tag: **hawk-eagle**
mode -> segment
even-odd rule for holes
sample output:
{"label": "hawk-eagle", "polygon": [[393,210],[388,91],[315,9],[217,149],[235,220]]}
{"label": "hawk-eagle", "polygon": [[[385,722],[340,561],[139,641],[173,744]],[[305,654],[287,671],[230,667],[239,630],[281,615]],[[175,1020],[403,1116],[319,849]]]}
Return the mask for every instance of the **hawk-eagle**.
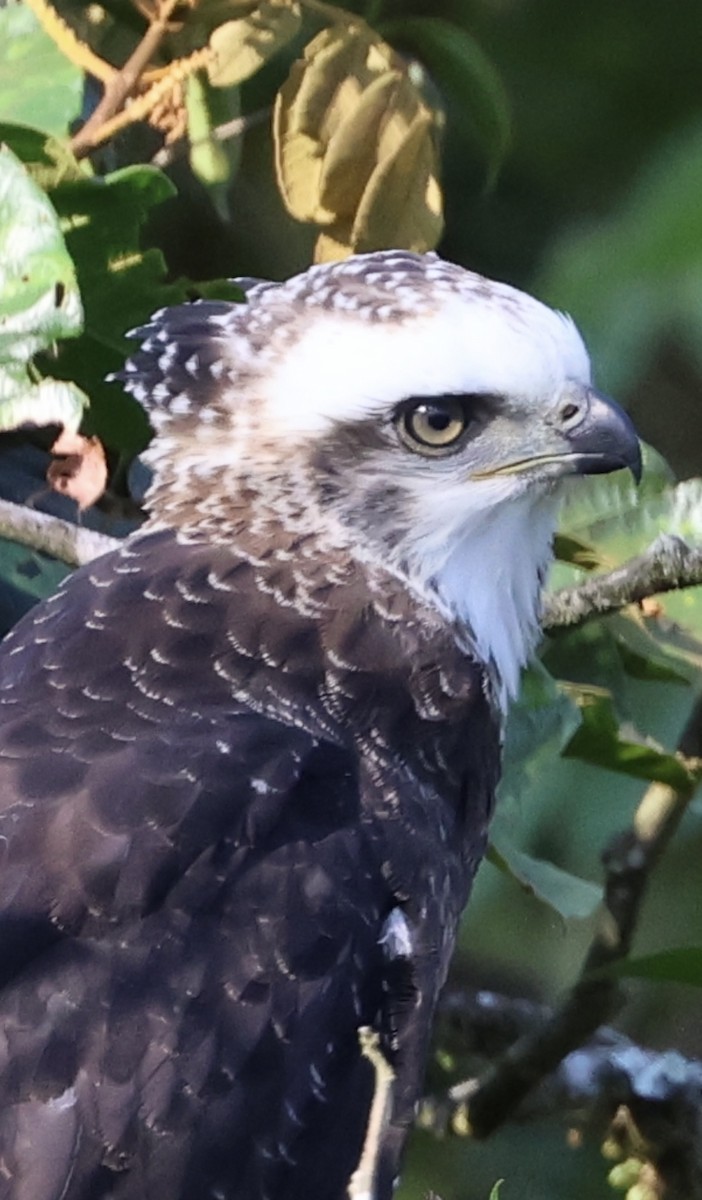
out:
{"label": "hawk-eagle", "polygon": [[138,334],[143,340],[121,376],[155,427],[147,523],[119,548],[75,573],[5,639],[0,661],[0,1198],[19,1200],[388,1200],[421,1084],[432,1016],[486,834],[498,774],[502,715],[537,635],[540,587],[549,559],[561,481],[569,475],[641,466],[637,439],[627,415],[591,388],[588,354],[571,320],[525,295],[438,259],[398,250],[315,267],[283,284],[246,281],[247,304],[205,301],[161,311]]}

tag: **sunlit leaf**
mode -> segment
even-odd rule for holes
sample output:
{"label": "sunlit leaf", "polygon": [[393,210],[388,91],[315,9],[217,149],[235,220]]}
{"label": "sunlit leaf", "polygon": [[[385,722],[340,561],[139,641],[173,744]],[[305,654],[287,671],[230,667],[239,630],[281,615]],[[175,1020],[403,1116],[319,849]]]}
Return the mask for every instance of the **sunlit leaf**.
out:
{"label": "sunlit leaf", "polygon": [[82,328],[83,312],[74,267],[63,239],[58,216],[43,190],[37,185],[9,147],[0,145],[0,429],[13,429],[26,422],[41,425],[56,423],[75,430],[80,421],[87,398],[71,383],[39,378],[31,360],[38,351],[51,347],[57,339],[76,336]]}
{"label": "sunlit leaf", "polygon": [[186,90],[186,108],[188,120],[188,135],[190,143],[190,164],[195,175],[205,184],[210,185],[225,182],[229,174],[229,166],[223,146],[212,134],[213,124],[203,79],[196,73],[188,78]]}
{"label": "sunlit leaf", "polygon": [[209,44],[214,56],[208,65],[209,80],[214,87],[227,87],[238,84],[251,76],[270,58],[296,35],[301,22],[301,9],[297,0],[260,0],[252,12],[242,17],[222,23],[212,33]]}
{"label": "sunlit leaf", "polygon": [[22,4],[9,4],[0,9],[0,120],[38,127],[46,132],[59,135],[66,134],[70,124],[80,113],[83,84],[83,73],[69,61],[56,44],[40,27],[31,10]]}
{"label": "sunlit leaf", "polygon": [[295,63],[276,100],[274,124],[277,175],[281,192],[291,214],[300,220],[313,222],[323,227],[315,255],[318,261],[347,255],[352,252],[397,246],[423,251],[435,245],[443,227],[436,138],[440,116],[426,101],[409,65],[366,26],[351,22],[324,30],[306,47],[303,59]]}
{"label": "sunlit leaf", "polygon": [[435,79],[440,89],[452,97],[481,152],[488,161],[490,183],[504,159],[511,140],[511,119],[509,101],[499,73],[478,42],[468,33],[454,24],[438,17],[418,17],[401,18],[381,23],[379,29],[388,39],[413,50]]}
{"label": "sunlit leaf", "polygon": [[[673,485],[663,462],[659,459],[644,476],[645,485],[639,494],[622,471],[606,480],[602,477],[586,485],[579,496],[566,507],[563,515],[562,530],[566,536],[578,539],[592,546],[605,569],[609,569],[644,551],[662,533],[678,536],[693,544],[702,544],[702,480],[694,479]],[[700,638],[698,659],[702,666],[702,587],[663,594],[659,600],[664,616],[674,620]],[[551,574],[551,586],[556,587],[579,582],[583,575],[560,563]],[[690,660],[690,646],[680,655]],[[656,625],[648,621],[649,632],[654,632]],[[665,637],[666,631],[662,623],[659,632]]]}
{"label": "sunlit leaf", "polygon": [[81,328],[83,315],[74,267],[65,245],[57,215],[43,190],[37,186],[23,165],[8,146],[0,146],[0,361],[23,361],[58,338],[74,336]]}
{"label": "sunlit leaf", "polygon": [[354,251],[363,252],[396,245],[421,252],[437,244],[443,231],[442,197],[437,177],[437,153],[433,138],[433,119],[429,111],[418,111],[413,120],[395,143],[379,161],[368,182],[353,223],[351,240]]}

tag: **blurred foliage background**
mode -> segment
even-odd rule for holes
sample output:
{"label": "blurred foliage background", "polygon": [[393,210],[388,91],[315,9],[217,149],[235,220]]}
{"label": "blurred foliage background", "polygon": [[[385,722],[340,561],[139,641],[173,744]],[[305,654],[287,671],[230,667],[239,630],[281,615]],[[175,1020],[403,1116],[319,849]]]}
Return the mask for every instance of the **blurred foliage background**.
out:
{"label": "blurred foliage background", "polygon": [[[643,548],[662,529],[702,542],[702,537],[702,293],[702,108],[698,67],[702,14],[698,0],[665,5],[649,0],[377,0],[349,5],[400,59],[362,47],[363,86],[401,62],[392,102],[402,153],[376,193],[348,180],[374,181],[387,128],[370,115],[352,147],[339,202],[325,225],[292,215],[325,208],[294,176],[287,208],[276,179],[272,128],[290,129],[297,93],[286,80],[313,37],[329,25],[330,5],[278,0],[291,22],[277,44],[215,88],[203,72],[188,75],[153,127],[130,121],[78,162],[68,150],[68,136],[94,109],[102,91],[41,27],[30,7],[15,1],[0,7],[0,134],[53,201],[76,270],[86,316],[83,334],[37,362],[42,375],[75,382],[91,399],[83,427],[106,445],[111,483],[105,498],[80,518],[118,536],[134,526],[143,482],[135,456],[149,435],[141,411],[103,378],[125,355],[124,332],[164,304],[204,294],[228,295],[227,276],[284,277],[309,265],[323,230],[326,251],[392,244],[392,227],[407,244],[428,245],[472,269],[509,281],[572,313],[591,348],[598,384],[628,406],[652,451],[641,491],[621,479],[582,488],[564,516],[564,530],[606,568]],[[663,777],[702,680],[702,597],[698,589],[664,599],[653,616],[632,611],[547,640],[512,720],[495,846],[505,870],[484,864],[466,917],[452,981],[553,1001],[572,979],[588,944],[601,881],[600,854],[610,835],[626,826],[647,784],[624,765],[623,745],[657,749]],[[557,1119],[531,1127],[509,1126],[484,1145],[416,1134],[399,1197],[417,1200],[432,1188],[446,1200],[483,1200],[502,1177],[501,1200],[595,1200],[608,1194],[606,1165],[591,1141],[574,1150]],[[636,954],[702,944],[702,809],[693,802],[680,834],[656,874],[636,942]],[[697,987],[633,980],[620,1026],[642,1043],[702,1057]],[[153,14],[145,2],[61,0],[56,9],[81,41],[109,63],[121,65],[139,42]],[[50,437],[16,430],[4,402],[0,363],[0,494],[76,517],[74,503],[48,493],[44,480]],[[65,567],[6,541],[0,545],[0,623],[6,629],[27,605],[50,590]],[[240,0],[202,0],[174,11],[160,65],[186,58],[228,19],[248,16],[258,5]],[[440,1090],[469,1068],[439,1038],[430,1084]],[[0,312],[9,321],[30,307],[8,287]],[[606,714],[586,745],[571,740],[591,712]],[[244,134],[213,139],[213,126],[243,119]],[[362,217],[342,205],[349,188],[368,200]],[[557,565],[555,584],[583,577],[573,562]],[[437,175],[443,188],[445,226],[433,190]],[[616,731],[612,745],[601,734],[610,717]],[[0,219],[17,222],[17,214],[3,209],[0,177]],[[322,116],[338,119],[328,95]],[[297,167],[278,166],[283,184]],[[272,122],[274,96],[286,97]]]}

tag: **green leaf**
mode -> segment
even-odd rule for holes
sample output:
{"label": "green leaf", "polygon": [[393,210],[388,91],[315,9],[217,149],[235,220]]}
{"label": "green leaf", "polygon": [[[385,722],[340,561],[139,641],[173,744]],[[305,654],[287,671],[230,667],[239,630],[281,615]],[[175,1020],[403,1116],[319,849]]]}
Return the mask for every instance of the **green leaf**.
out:
{"label": "green leaf", "polygon": [[0,10],[0,120],[38,127],[48,133],[62,135],[68,132],[69,125],[80,113],[83,83],[83,73],[65,57],[51,38],[43,32],[31,10],[20,4],[10,4]]}
{"label": "green leaf", "polygon": [[186,104],[188,120],[188,135],[190,143],[190,164],[195,175],[208,187],[215,185],[226,183],[230,177],[230,165],[224,145],[213,134],[213,128],[217,121],[217,116],[212,110],[218,94],[205,78],[204,73],[195,73],[189,77],[186,87]]}
{"label": "green leaf", "polygon": [[500,1200],[500,1195],[502,1186],[505,1180],[501,1179],[496,1181],[496,1182],[491,1190],[488,1200]]}
{"label": "green leaf", "polygon": [[602,900],[602,887],[564,870],[545,860],[536,858],[517,848],[499,825],[493,825],[488,859],[496,866],[514,879],[526,891],[553,909],[564,919],[584,919],[590,917]]}
{"label": "green leaf", "polygon": [[624,470],[605,475],[582,477],[569,491],[559,524],[559,534],[576,539],[583,537],[597,539],[598,535],[621,518],[628,522],[636,519],[636,515],[650,502],[662,496],[674,483],[673,474],[664,459],[652,447],[643,444],[643,473],[641,483],[637,486],[629,472]]}
{"label": "green leaf", "polygon": [[127,167],[103,178],[72,180],[59,184],[50,194],[66,230],[66,241],[77,270],[86,313],[85,332],[80,339],[62,347],[61,354],[52,367],[54,373],[75,381],[92,397],[87,430],[96,433],[110,446],[125,453],[141,450],[148,440],[149,432],[146,415],[136,402],[125,396],[117,386],[105,382],[105,375],[121,366],[130,346],[125,332],[147,320],[156,309],[188,299],[187,282],[167,283],[165,262],[160,250],[141,248],[141,230],[152,208],[174,195],[173,185],[159,170],[146,166]]}
{"label": "green leaf", "polygon": [[645,978],[653,981],[674,982],[702,987],[702,947],[692,946],[671,949],[634,959],[629,959],[617,964],[608,971],[619,976]]}
{"label": "green leaf", "polygon": [[189,288],[190,297],[196,299],[202,299],[222,300],[233,303],[241,303],[245,301],[245,292],[235,281],[226,279],[215,279],[211,280],[201,281]]}
{"label": "green leaf", "polygon": [[541,664],[535,662],[523,673],[520,697],[511,707],[507,727],[498,804],[490,829],[490,860],[519,883],[521,887],[552,908],[564,919],[589,917],[601,898],[601,888],[526,852],[522,844],[525,840],[524,817],[539,808],[545,778],[562,748],[567,744],[579,722],[578,709],[568,695]]}
{"label": "green leaf", "polygon": [[56,339],[77,336],[82,326],[83,312],[73,265],[62,236],[58,216],[47,197],[8,146],[0,144],[0,430],[13,429],[24,423],[42,425],[56,423],[76,430],[87,398],[73,384],[49,379],[39,380],[31,359],[39,350],[51,347]]}
{"label": "green leaf", "polygon": [[47,192],[62,183],[71,179],[82,179],[90,175],[89,168],[75,159],[67,144],[57,138],[30,127],[0,122],[0,142],[8,146],[25,166],[36,183]]}
{"label": "green leaf", "polygon": [[557,533],[554,539],[554,554],[559,561],[571,564],[584,570],[592,570],[603,566],[602,560],[594,549],[583,541],[563,533]]}
{"label": "green leaf", "polygon": [[74,336],[80,330],[83,317],[74,268],[62,235],[58,217],[46,195],[35,183],[21,162],[7,146],[0,145],[0,361],[24,362],[39,349],[46,348],[58,338]]}
{"label": "green leaf", "polygon": [[[638,495],[623,471],[607,478],[601,477],[581,489],[579,497],[564,509],[561,529],[564,535],[591,545],[605,568],[609,569],[646,550],[661,533],[678,536],[693,544],[702,544],[702,479],[693,479],[674,485],[666,480],[667,469],[659,458],[657,464],[651,459],[651,471],[644,474],[645,485]],[[692,588],[667,594],[659,598],[665,613],[699,639],[699,650],[696,655],[691,644],[672,651],[688,661],[694,661],[702,667],[702,588]],[[583,574],[562,563],[554,568],[548,585],[553,588],[579,582]],[[669,631],[648,621],[647,628],[652,636],[665,639]]]}
{"label": "green leaf", "polygon": [[454,100],[469,123],[475,142],[487,159],[489,167],[488,186],[492,185],[509,147],[511,139],[511,120],[509,103],[506,92],[496,68],[475,39],[463,29],[444,19],[432,17],[411,17],[382,22],[378,30],[391,41],[410,48],[427,68],[441,89]]}
{"label": "green leaf", "polygon": [[[677,669],[652,654],[647,643],[647,653],[632,649],[630,635],[638,631],[634,623],[623,619],[620,624],[621,628],[626,630],[626,635],[620,638],[616,643],[617,652],[627,674],[633,678],[651,682],[666,682],[684,684],[688,684],[689,680]],[[654,643],[657,651],[658,646]]]}
{"label": "green leaf", "polygon": [[519,697],[510,707],[506,731],[501,782],[499,789],[501,806],[511,797],[524,802],[530,778],[538,778],[543,757],[554,757],[566,745],[579,723],[579,714],[575,704],[541,663],[534,662],[523,672]]}
{"label": "green leaf", "polygon": [[564,757],[578,758],[597,766],[645,780],[658,781],[682,790],[690,786],[689,775],[678,758],[647,742],[627,740],[622,737],[610,695],[604,692],[579,688],[576,693],[581,707],[582,722],[564,751]]}
{"label": "green leaf", "polygon": [[0,579],[4,588],[8,584],[15,588],[25,597],[32,600],[39,600],[51,595],[69,572],[69,568],[46,555],[29,549],[17,542],[0,538]]}

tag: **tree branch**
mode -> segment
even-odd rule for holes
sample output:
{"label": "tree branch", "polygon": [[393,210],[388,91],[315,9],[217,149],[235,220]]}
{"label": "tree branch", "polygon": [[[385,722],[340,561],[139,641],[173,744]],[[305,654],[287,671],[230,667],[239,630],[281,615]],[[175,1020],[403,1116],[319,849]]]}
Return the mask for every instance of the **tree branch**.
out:
{"label": "tree branch", "polygon": [[680,538],[665,534],[658,537],[646,551],[610,572],[589,578],[579,585],[563,589],[545,598],[542,625],[545,630],[573,627],[593,617],[617,611],[629,604],[637,603],[654,595],[702,584],[702,549],[691,546]]}
{"label": "tree branch", "polygon": [[30,548],[49,555],[71,566],[80,566],[115,548],[120,544],[119,540],[72,523],[51,515],[0,499],[0,536],[18,542]]}
{"label": "tree branch", "polygon": [[[555,1070],[521,1103],[515,1115],[522,1121],[557,1114],[581,1129],[586,1126],[600,1136],[609,1128],[604,1150],[610,1158],[630,1160],[613,1169],[611,1182],[627,1173],[631,1181],[647,1178],[652,1187],[646,1195],[665,1195],[666,1200],[702,1200],[702,1063],[673,1051],[657,1052],[639,1046],[613,1029],[604,1026],[585,1045],[567,1055]],[[545,1006],[484,991],[450,991],[441,1004],[440,1017],[448,1034],[459,1037],[462,1051],[485,1058],[503,1051],[535,1027],[547,1024],[551,1014]],[[472,1133],[468,1111],[474,1086],[471,1082],[451,1088],[447,1096],[425,1098],[416,1119],[419,1126],[443,1136],[448,1128],[459,1134]]]}
{"label": "tree branch", "polygon": [[113,118],[136,87],[143,73],[160,44],[167,29],[168,22],[179,0],[162,0],[157,13],[141,40],[125,64],[107,81],[103,97],[88,120],[71,140],[71,148],[77,157],[87,154],[97,144],[104,139],[99,135],[102,127]]}

